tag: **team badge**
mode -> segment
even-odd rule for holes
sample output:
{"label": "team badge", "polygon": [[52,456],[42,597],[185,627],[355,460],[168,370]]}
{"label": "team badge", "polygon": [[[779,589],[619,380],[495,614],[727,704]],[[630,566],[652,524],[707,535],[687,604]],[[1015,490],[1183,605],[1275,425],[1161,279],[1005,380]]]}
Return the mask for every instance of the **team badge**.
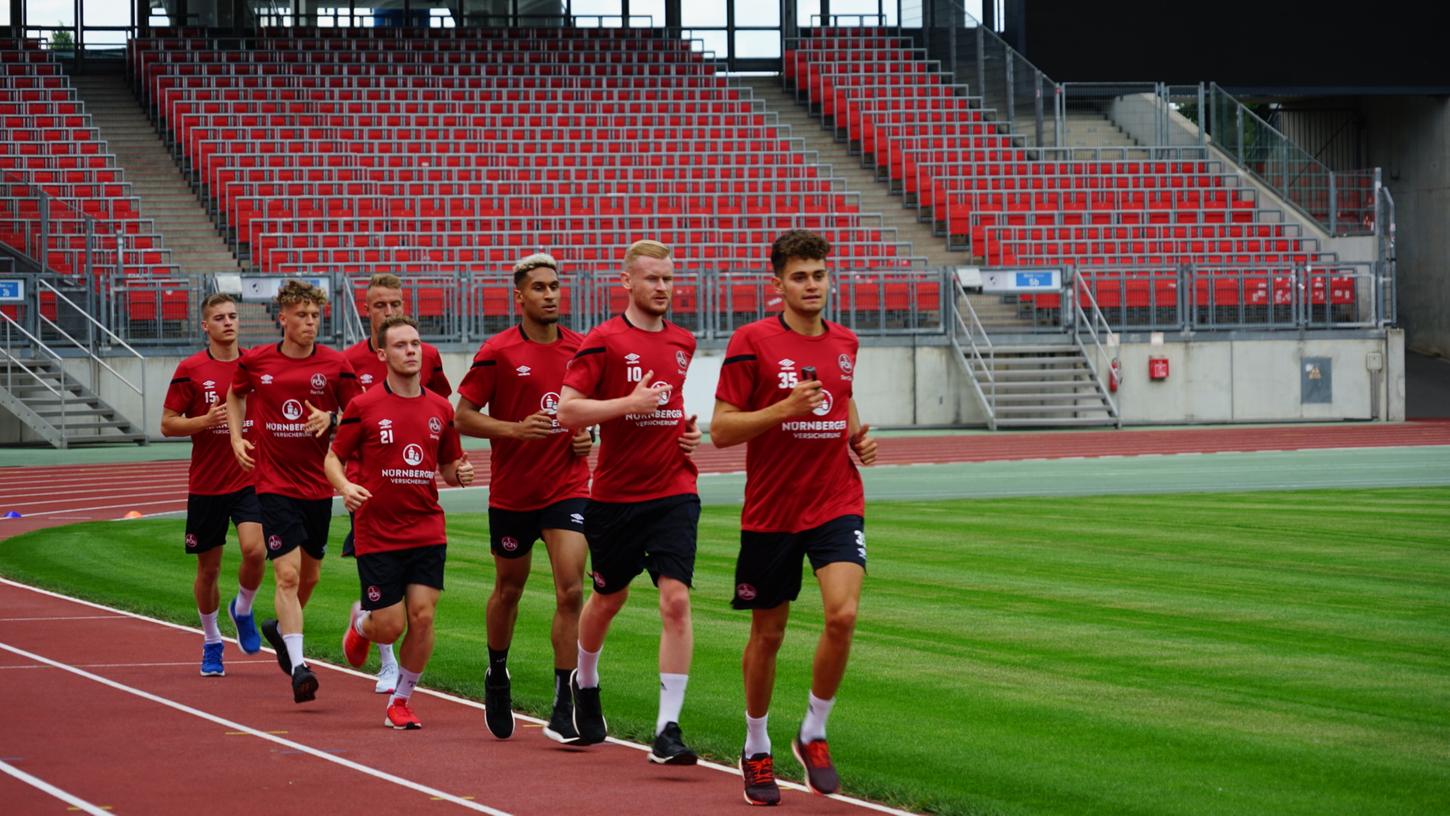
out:
{"label": "team badge", "polygon": [[442,425],[441,420],[435,416],[429,418],[428,423],[429,430],[434,434],[441,433],[442,429]]}
{"label": "team badge", "polygon": [[185,535],[185,545],[187,549],[195,549],[198,545],[198,541],[197,537],[194,533],[188,532]]}
{"label": "team badge", "polygon": [[591,577],[596,588],[600,589],[604,589],[606,585],[605,578],[598,572],[591,572]]}
{"label": "team badge", "polygon": [[381,600],[382,594],[380,588],[375,585],[370,585],[367,590],[367,596],[369,600],[375,603]]}
{"label": "team badge", "polygon": [[663,387],[666,389],[658,396],[658,403],[661,407],[667,405],[672,395],[672,387],[670,383],[663,381],[657,381],[650,387]]}
{"label": "team badge", "polygon": [[851,374],[853,370],[853,365],[850,357],[843,353],[838,358],[838,365],[843,374]]}
{"label": "team badge", "polygon": [[737,586],[736,591],[736,596],[743,601],[749,601],[754,600],[757,596],[757,591],[753,585],[746,583],[742,583]]}
{"label": "team badge", "polygon": [[688,355],[682,350],[676,350],[676,359],[678,367],[682,369],[687,369],[690,359]]}
{"label": "team badge", "polygon": [[285,401],[282,407],[282,413],[285,419],[292,421],[299,419],[302,415],[302,406],[300,402],[294,399],[290,399]]}
{"label": "team badge", "polygon": [[280,549],[283,543],[281,537],[278,535],[274,534],[268,537],[267,544],[270,549],[275,551]]}
{"label": "team badge", "polygon": [[312,388],[316,390],[321,390],[325,388],[326,384],[326,377],[321,373],[314,373],[310,380]]}
{"label": "team badge", "polygon": [[411,467],[419,465],[423,460],[424,456],[422,448],[418,445],[414,443],[406,446],[403,451],[403,458],[405,463]]}
{"label": "team badge", "polygon": [[540,410],[552,416],[557,414],[557,410],[560,399],[560,395],[556,392],[549,392],[542,396],[540,402]]}
{"label": "team badge", "polygon": [[818,416],[826,416],[830,414],[833,407],[833,398],[830,392],[822,387],[821,392],[824,401],[811,412]]}
{"label": "team badge", "polygon": [[501,538],[500,542],[502,549],[509,552],[513,552],[517,550],[519,546],[519,541],[515,538],[510,536],[506,536]]}

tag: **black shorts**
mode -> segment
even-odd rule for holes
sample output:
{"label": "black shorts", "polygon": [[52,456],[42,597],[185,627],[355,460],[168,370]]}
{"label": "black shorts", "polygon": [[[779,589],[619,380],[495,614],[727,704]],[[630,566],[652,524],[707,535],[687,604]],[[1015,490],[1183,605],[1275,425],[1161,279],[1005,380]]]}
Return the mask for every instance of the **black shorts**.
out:
{"label": "black shorts", "polygon": [[586,508],[589,502],[585,497],[563,500],[539,509],[524,511],[514,511],[490,507],[488,512],[492,554],[498,557],[510,559],[527,556],[536,542],[542,537],[542,531],[552,529],[566,530],[583,533]]}
{"label": "black shorts", "polygon": [[737,609],[769,609],[797,599],[801,588],[803,558],[809,556],[813,572],[831,563],[848,562],[867,567],[863,517],[846,514],[809,530],[793,533],[741,532],[741,546],[735,573],[735,588],[732,606]]}
{"label": "black shorts", "polygon": [[262,523],[263,519],[261,507],[253,487],[249,486],[233,493],[214,495],[189,494],[188,499],[184,544],[187,554],[198,555],[225,544],[228,524]]}
{"label": "black shorts", "polygon": [[325,555],[332,512],[332,499],[303,500],[277,494],[259,494],[258,498],[262,509],[264,533],[268,560],[273,560],[300,547],[309,556],[320,561]]}
{"label": "black shorts", "polygon": [[355,556],[360,582],[360,598],[362,609],[371,611],[388,607],[404,601],[406,586],[411,585],[422,585],[440,590],[444,589],[444,570],[447,544],[441,544]]}
{"label": "black shorts", "polygon": [[698,494],[683,494],[639,503],[609,503],[589,501],[585,515],[585,534],[590,548],[593,584],[596,593],[608,594],[622,590],[642,571],[647,570],[656,586],[661,576],[675,578],[690,587],[692,583],[700,505]]}

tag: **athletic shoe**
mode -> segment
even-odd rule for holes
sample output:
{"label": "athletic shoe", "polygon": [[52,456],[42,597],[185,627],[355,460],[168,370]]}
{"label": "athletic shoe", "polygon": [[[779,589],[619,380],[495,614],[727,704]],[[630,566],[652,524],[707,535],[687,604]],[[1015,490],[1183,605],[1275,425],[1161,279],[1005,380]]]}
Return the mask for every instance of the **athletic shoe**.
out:
{"label": "athletic shoe", "polygon": [[317,678],[306,664],[300,664],[294,668],[292,675],[292,685],[295,703],[301,703],[314,700],[319,684]]}
{"label": "athletic shoe", "polygon": [[607,737],[607,724],[603,715],[599,687],[581,688],[578,683],[578,674],[577,669],[570,673],[570,687],[573,700],[573,708],[572,723],[578,736],[576,744],[585,745],[600,743]]}
{"label": "athletic shoe", "polygon": [[498,739],[509,739],[514,731],[514,714],[511,708],[511,680],[506,668],[500,681],[495,682],[491,668],[486,670],[484,691],[485,695],[485,720],[489,731]]}
{"label": "athletic shoe", "polygon": [[769,753],[759,753],[748,757],[742,752],[739,759],[739,766],[744,782],[744,799],[748,804],[760,806],[774,806],[780,802],[780,790],[776,781],[773,769],[773,756]]}
{"label": "athletic shoe", "polygon": [[292,676],[292,666],[286,645],[278,628],[278,621],[273,619],[264,622],[260,628],[262,634],[276,654],[277,661],[283,673]]}
{"label": "athletic shoe", "polygon": [[225,676],[225,672],[222,658],[223,654],[224,643],[220,642],[203,644],[203,654],[200,671],[201,676]]}
{"label": "athletic shoe", "polygon": [[422,727],[421,723],[411,711],[408,700],[390,699],[385,718],[384,725],[396,730],[416,730]]}
{"label": "athletic shoe", "polygon": [[342,645],[345,658],[352,667],[359,668],[366,662],[371,646],[370,641],[356,631],[356,622],[362,613],[360,603],[355,601],[351,609],[349,620],[342,639]]}
{"label": "athletic shoe", "polygon": [[376,681],[374,691],[379,694],[391,694],[396,690],[398,679],[398,668],[396,662],[379,667],[380,668],[376,676]]}
{"label": "athletic shoe", "polygon": [[579,734],[573,723],[573,708],[572,701],[566,697],[561,697],[555,704],[549,721],[543,730],[544,735],[554,741],[564,744],[572,744],[579,742]]}
{"label": "athletic shoe", "polygon": [[675,765],[695,765],[698,760],[697,755],[683,743],[680,726],[674,722],[669,722],[657,736],[653,744],[649,759],[652,763]]}
{"label": "athletic shoe", "polygon": [[823,739],[811,740],[803,743],[797,735],[792,741],[792,749],[795,756],[805,769],[807,786],[812,792],[822,795],[835,794],[839,789],[839,779],[830,755],[827,741]]}
{"label": "athletic shoe", "polygon": [[239,646],[245,654],[255,654],[261,650],[261,639],[256,626],[253,614],[239,615],[235,610],[237,600],[235,596],[229,603],[228,608],[229,615],[236,629]]}

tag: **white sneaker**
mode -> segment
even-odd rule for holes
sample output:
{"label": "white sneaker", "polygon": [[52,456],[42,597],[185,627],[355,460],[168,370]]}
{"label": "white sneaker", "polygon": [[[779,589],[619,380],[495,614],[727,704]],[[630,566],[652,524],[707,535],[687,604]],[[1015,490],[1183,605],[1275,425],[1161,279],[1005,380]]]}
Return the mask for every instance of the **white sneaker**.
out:
{"label": "white sneaker", "polygon": [[398,678],[398,673],[397,664],[393,663],[380,669],[377,675],[377,680],[375,686],[375,693],[382,694],[392,694],[396,689]]}

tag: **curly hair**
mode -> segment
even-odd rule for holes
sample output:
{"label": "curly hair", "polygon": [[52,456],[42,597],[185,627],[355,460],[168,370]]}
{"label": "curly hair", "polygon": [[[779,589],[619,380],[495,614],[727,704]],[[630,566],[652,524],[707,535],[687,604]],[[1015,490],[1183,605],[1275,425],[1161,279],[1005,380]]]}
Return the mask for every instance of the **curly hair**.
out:
{"label": "curly hair", "polygon": [[328,302],[327,295],[319,288],[302,280],[290,279],[279,286],[275,299],[278,308],[284,308],[304,302],[310,302],[321,308],[326,306]]}
{"label": "curly hair", "polygon": [[824,260],[830,254],[831,246],[828,241],[816,233],[805,230],[790,230],[779,236],[773,243],[771,249],[771,263],[776,276],[781,275],[790,259]]}

